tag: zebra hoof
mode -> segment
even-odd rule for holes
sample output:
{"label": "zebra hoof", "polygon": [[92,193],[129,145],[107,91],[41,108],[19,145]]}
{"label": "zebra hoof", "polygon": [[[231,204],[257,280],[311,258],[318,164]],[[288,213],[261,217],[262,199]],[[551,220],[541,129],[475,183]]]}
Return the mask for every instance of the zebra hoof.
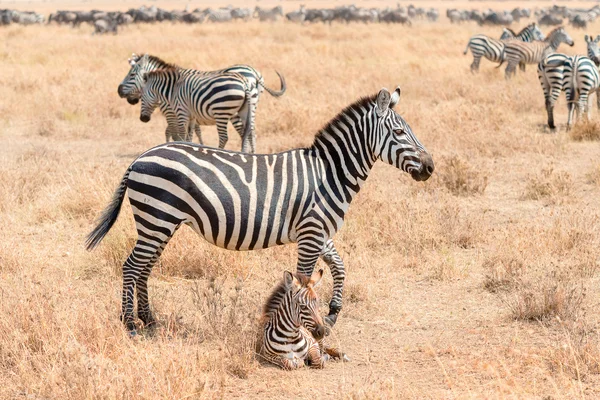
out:
{"label": "zebra hoof", "polygon": [[[332,328],[335,324],[337,320],[337,314],[331,314],[329,315],[324,317],[323,319],[325,323],[327,328]],[[326,337],[327,336],[328,336],[330,332],[330,329],[327,329]]]}

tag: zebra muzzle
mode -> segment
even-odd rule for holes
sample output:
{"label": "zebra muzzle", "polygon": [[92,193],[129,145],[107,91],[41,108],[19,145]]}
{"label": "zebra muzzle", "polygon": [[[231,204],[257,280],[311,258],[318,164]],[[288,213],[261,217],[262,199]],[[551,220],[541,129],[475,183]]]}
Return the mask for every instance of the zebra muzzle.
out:
{"label": "zebra muzzle", "polygon": [[145,123],[149,122],[151,118],[149,117],[151,116],[147,115],[141,114],[140,116],[140,120]]}
{"label": "zebra muzzle", "polygon": [[325,326],[321,325],[319,325],[311,332],[313,336],[316,340],[320,340],[325,336],[326,330]]}
{"label": "zebra muzzle", "polygon": [[132,105],[136,105],[139,101],[139,99],[135,98],[127,98],[127,102]]}

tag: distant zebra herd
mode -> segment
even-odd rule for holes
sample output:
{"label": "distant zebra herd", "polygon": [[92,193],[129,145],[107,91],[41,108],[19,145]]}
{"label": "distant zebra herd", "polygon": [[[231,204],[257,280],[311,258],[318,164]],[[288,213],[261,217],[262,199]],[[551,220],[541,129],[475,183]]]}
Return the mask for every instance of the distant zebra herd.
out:
{"label": "distant zebra herd", "polygon": [[472,36],[467,44],[464,55],[470,50],[473,55],[473,61],[470,68],[472,72],[478,72],[482,56],[493,62],[499,63],[498,68],[506,61],[505,78],[515,75],[517,64],[523,72],[527,64],[538,64],[538,78],[543,90],[548,119],[548,126],[552,131],[556,128],[553,114],[555,103],[563,90],[566,94],[568,109],[567,131],[572,127],[575,113],[585,118],[589,118],[589,107],[588,103],[590,94],[596,93],[598,110],[600,110],[600,77],[600,51],[598,45],[600,34],[595,38],[585,35],[585,39],[587,46],[587,56],[580,55],[570,56],[556,52],[560,44],[565,43],[572,47],[575,43],[562,26],[553,30],[545,37],[536,23],[530,23],[517,34],[505,27],[499,39],[494,39],[482,34]]}
{"label": "distant zebra herd", "polygon": [[[286,273],[283,281],[268,300],[264,310],[260,354],[268,361],[286,369],[295,369],[306,364],[321,369],[329,358],[350,360],[342,351],[328,345],[325,337],[335,324],[341,309],[346,271],[332,239],[341,228],[350,204],[365,182],[376,161],[381,160],[407,173],[416,181],[426,181],[435,172],[433,159],[395,109],[401,94],[399,86],[392,92],[382,88],[376,95],[363,98],[348,106],[317,133],[311,146],[272,154],[255,154],[254,119],[260,94],[265,90],[275,97],[285,94],[286,82],[280,73],[281,90],[277,91],[266,87],[262,75],[250,66],[240,65],[209,72],[183,68],[166,62],[155,56],[133,54],[128,61],[130,69],[118,88],[118,94],[132,105],[141,101],[140,119],[147,123],[156,107],[167,117],[166,141],[177,140],[145,151],[130,164],[111,200],[87,238],[86,247],[90,250],[97,246],[115,223],[126,193],[134,215],[138,237],[134,247],[124,264],[121,318],[130,335],[137,334],[133,301],[137,296],[137,316],[144,326],[153,326],[156,321],[149,306],[147,282],[152,269],[175,232],[183,225],[187,225],[210,243],[222,248],[236,251],[260,249],[297,242],[297,274]],[[317,295],[314,291],[324,272],[313,273],[319,257],[326,263],[332,273],[333,287],[328,316],[319,316]],[[202,142],[199,125],[217,125],[220,149],[189,143],[194,132]],[[223,150],[227,140],[227,124],[230,120],[242,138],[242,152]]]}

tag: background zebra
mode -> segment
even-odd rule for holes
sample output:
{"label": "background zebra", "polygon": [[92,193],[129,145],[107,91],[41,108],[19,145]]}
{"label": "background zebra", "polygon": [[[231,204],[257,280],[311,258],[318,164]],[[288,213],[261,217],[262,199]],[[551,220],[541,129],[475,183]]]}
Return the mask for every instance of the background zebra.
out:
{"label": "background zebra", "polygon": [[310,277],[299,274],[293,274],[286,271],[282,282],[275,288],[265,304],[263,311],[262,334],[257,343],[257,352],[266,360],[287,370],[297,369],[303,366],[306,361],[312,368],[322,368],[329,357],[347,359],[343,353],[336,349],[327,347],[324,343],[326,329],[319,312],[319,299],[314,289],[320,284],[323,273],[322,268]]}
{"label": "background zebra", "polygon": [[479,66],[482,56],[493,62],[500,62],[504,60],[504,45],[506,41],[513,40],[518,40],[528,42],[535,40],[541,40],[545,37],[535,22],[524,27],[518,34],[514,34],[511,30],[505,28],[499,40],[491,38],[486,35],[481,34],[475,35],[471,37],[464,52],[465,56],[470,48],[473,55],[473,62],[471,65],[471,72],[478,72]]}
{"label": "background zebra", "polygon": [[558,53],[547,55],[538,65],[538,78],[543,89],[548,119],[548,125],[551,130],[555,129],[553,114],[553,110],[557,100],[564,88],[564,69],[565,61],[570,57],[566,55]]}
{"label": "background zebra", "polygon": [[[227,73],[211,75],[197,74],[173,68],[162,70],[156,70],[144,75],[144,88],[142,92],[142,103],[140,117],[141,122],[149,122],[153,112],[157,106],[167,104],[171,105],[167,118],[168,123],[167,134],[177,138],[187,135],[191,122],[195,121],[204,125],[216,125],[219,137],[219,148],[224,148],[228,138],[227,131],[227,123],[235,117],[234,126],[242,138],[242,150],[247,152],[254,118],[251,100],[251,89],[245,78],[239,74]],[[168,131],[175,128],[173,132]]]}
{"label": "background zebra", "polygon": [[[251,87],[253,115],[255,115],[260,95],[265,90],[271,95],[275,97],[281,97],[285,92],[287,87],[283,76],[277,71],[275,71],[279,77],[281,86],[280,90],[276,91],[266,86],[263,78],[259,71],[248,65],[235,65],[224,69],[212,71],[200,71],[192,69],[185,69],[173,64],[168,63],[158,57],[147,54],[140,56],[134,53],[128,61],[131,67],[128,73],[118,87],[118,93],[121,98],[126,98],[130,104],[135,104],[139,101],[144,83],[143,78],[143,74],[159,69],[175,68],[187,72],[191,72],[195,74],[216,75],[226,73],[238,73],[246,78]],[[200,124],[194,123],[189,126],[194,129],[201,144],[202,142]],[[175,113],[171,110],[169,105],[165,105],[160,109],[166,117],[166,113]],[[175,138],[178,140],[191,140],[191,131],[181,138]],[[255,148],[255,131],[253,125],[252,130],[253,133],[251,145]],[[240,123],[239,116],[235,116],[232,120],[232,124]],[[167,131],[176,131],[175,127],[167,127]],[[170,141],[166,132],[166,141]]]}
{"label": "background zebra", "polygon": [[139,318],[146,324],[154,322],[148,303],[147,280],[152,268],[176,230],[183,224],[188,225],[209,242],[225,249],[249,250],[296,242],[298,246],[297,272],[311,276],[319,256],[330,266],[334,284],[328,319],[330,325],[334,324],[341,309],[345,270],[331,238],[342,227],[349,205],[366,180],[375,162],[380,159],[408,173],[417,181],[427,180],[435,170],[433,160],[402,117],[392,109],[400,99],[400,87],[391,94],[384,88],[377,95],[361,99],[345,109],[317,133],[312,146],[276,154],[251,155],[179,142],[158,146],[143,153],[128,168],[110,203],[87,238],[86,247],[91,250],[100,242],[116,221],[127,189],[138,233],[137,243],[123,266],[122,318],[128,329],[134,333],[133,294],[137,286]]}
{"label": "background zebra", "polygon": [[[555,129],[553,114],[553,110],[560,93],[568,87],[565,81],[564,71],[567,60],[574,58],[563,54],[556,53],[547,56],[542,60],[538,66],[538,77],[544,92],[545,102],[548,115],[548,125],[550,129]],[[586,34],[584,38],[587,44],[587,53],[589,58],[598,66],[598,62],[600,55],[600,51],[598,47],[598,41],[600,41],[600,34],[594,40]],[[597,102],[600,111],[600,99],[599,101],[597,91]],[[575,94],[572,90],[571,95]],[[583,80],[589,82],[589,79]]]}
{"label": "background zebra", "polygon": [[[555,52],[561,43],[566,43],[573,47],[574,43],[563,27],[555,28],[543,41],[534,41],[529,43],[518,41],[511,41],[506,43],[504,49],[506,54],[505,58],[507,62],[507,66],[505,72],[505,77],[508,79],[515,74],[517,65],[521,63],[526,64],[539,64],[545,56]],[[504,60],[497,66],[499,67],[503,64]]]}
{"label": "background zebra", "polygon": [[[589,109],[588,100],[591,93],[597,93],[600,83],[600,78],[597,66],[592,60],[584,56],[568,57],[564,64],[564,83],[569,113],[568,114],[567,131],[571,128],[573,114],[577,105],[577,118],[581,115],[585,118],[589,118]],[[600,102],[597,95],[598,106],[600,110]]]}

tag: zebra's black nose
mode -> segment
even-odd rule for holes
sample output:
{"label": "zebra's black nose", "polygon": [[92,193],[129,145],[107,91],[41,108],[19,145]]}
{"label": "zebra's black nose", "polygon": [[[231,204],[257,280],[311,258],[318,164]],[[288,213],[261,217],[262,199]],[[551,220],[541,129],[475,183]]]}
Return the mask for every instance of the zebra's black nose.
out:
{"label": "zebra's black nose", "polygon": [[145,123],[150,121],[150,116],[148,115],[141,114],[140,116],[140,120]]}
{"label": "zebra's black nose", "polygon": [[312,333],[314,337],[316,340],[320,340],[325,336],[326,330],[324,326],[322,325],[318,325],[314,330]]}
{"label": "zebra's black nose", "polygon": [[127,102],[132,105],[136,105],[139,101],[139,99],[135,98],[127,98]]}
{"label": "zebra's black nose", "polygon": [[123,85],[119,85],[118,88],[118,94],[121,98],[125,97],[124,90],[124,89]]}

